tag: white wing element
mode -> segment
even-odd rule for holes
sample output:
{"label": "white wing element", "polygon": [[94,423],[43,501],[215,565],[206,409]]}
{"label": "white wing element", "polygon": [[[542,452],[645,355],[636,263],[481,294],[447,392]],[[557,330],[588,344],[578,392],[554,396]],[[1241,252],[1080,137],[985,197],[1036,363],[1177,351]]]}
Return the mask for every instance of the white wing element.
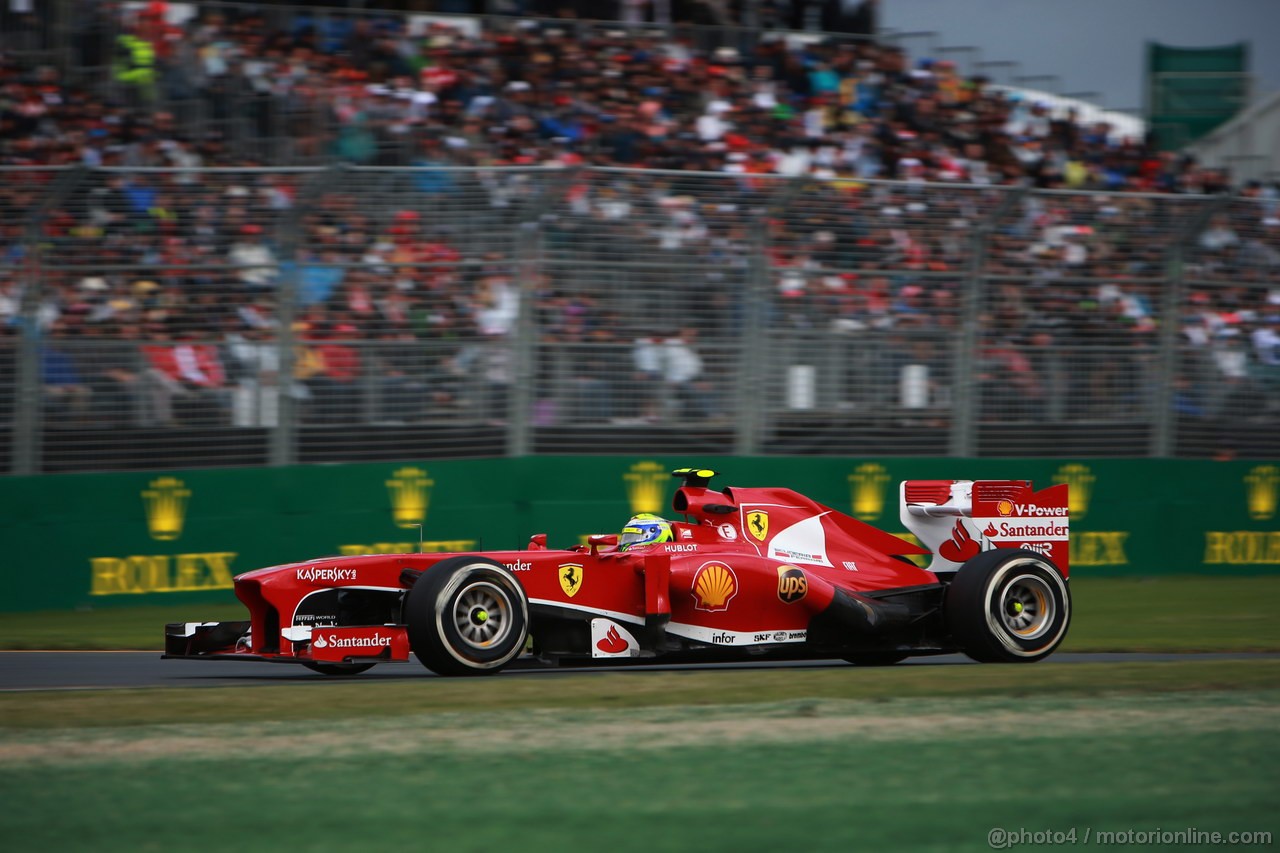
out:
{"label": "white wing element", "polygon": [[805,519],[775,534],[769,546],[768,557],[786,562],[832,567],[827,555],[825,531],[821,520],[825,513]]}
{"label": "white wing element", "polygon": [[640,652],[639,644],[627,628],[610,619],[596,618],[591,620],[592,658],[637,657]]}

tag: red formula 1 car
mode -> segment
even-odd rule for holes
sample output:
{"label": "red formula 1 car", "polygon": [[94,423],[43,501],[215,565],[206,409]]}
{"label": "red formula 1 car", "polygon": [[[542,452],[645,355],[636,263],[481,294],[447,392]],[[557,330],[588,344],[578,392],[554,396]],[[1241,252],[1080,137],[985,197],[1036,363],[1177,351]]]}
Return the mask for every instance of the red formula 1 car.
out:
{"label": "red formula 1 car", "polygon": [[[709,488],[714,471],[682,468],[672,508],[685,520],[635,519],[622,535],[599,535],[572,549],[548,549],[544,533],[533,536],[526,550],[467,554],[406,554],[324,558],[252,571],[236,577],[235,593],[251,612],[249,621],[166,625],[166,658],[292,662],[328,674],[354,674],[382,662],[409,661],[411,651],[427,668],[444,675],[494,674],[526,651],[548,663],[841,658],[857,664],[892,664],[909,656],[961,652],[982,662],[1029,662],[1045,658],[1062,642],[1069,625],[1067,486],[1035,491],[1027,481],[905,481],[900,488],[900,521],[928,547],[920,547],[784,488]],[[932,553],[927,569],[906,558]]]}

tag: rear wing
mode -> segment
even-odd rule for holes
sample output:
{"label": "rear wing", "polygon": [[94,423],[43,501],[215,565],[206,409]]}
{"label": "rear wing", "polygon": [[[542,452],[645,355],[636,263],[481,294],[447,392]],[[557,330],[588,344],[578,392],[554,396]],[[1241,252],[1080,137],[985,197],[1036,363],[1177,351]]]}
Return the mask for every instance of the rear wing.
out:
{"label": "rear wing", "polygon": [[1068,489],[1065,483],[1036,492],[1028,480],[913,480],[902,482],[900,488],[900,521],[934,554],[929,571],[945,573],[955,572],[965,562],[983,551],[999,548],[1020,548],[1035,551],[1049,558],[1066,576],[1069,571],[1069,536]]}

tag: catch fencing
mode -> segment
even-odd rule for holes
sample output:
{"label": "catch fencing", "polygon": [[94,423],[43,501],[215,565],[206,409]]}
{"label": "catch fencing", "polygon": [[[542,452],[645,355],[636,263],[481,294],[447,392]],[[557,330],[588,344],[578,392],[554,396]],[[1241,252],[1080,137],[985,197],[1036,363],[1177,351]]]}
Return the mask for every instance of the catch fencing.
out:
{"label": "catch fencing", "polygon": [[1280,366],[1273,340],[1280,311],[1280,225],[1273,202],[1264,198],[1080,193],[1019,188],[596,168],[301,167],[261,169],[0,169],[0,470],[15,474],[553,454],[1084,456],[1280,456]]}

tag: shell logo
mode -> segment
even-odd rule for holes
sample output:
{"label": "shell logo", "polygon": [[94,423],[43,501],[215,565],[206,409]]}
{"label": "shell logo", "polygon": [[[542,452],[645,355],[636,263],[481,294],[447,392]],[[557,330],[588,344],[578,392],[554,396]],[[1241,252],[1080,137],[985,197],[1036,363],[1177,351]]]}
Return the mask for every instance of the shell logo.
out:
{"label": "shell logo", "polygon": [[1006,499],[1001,499],[996,505],[996,510],[1001,517],[1008,517],[1012,515],[1014,511],[1014,506],[1012,502]]}
{"label": "shell logo", "polygon": [[732,569],[722,563],[712,562],[703,565],[694,576],[693,583],[693,593],[696,609],[710,611],[727,611],[729,602],[738,592],[738,582]]}

